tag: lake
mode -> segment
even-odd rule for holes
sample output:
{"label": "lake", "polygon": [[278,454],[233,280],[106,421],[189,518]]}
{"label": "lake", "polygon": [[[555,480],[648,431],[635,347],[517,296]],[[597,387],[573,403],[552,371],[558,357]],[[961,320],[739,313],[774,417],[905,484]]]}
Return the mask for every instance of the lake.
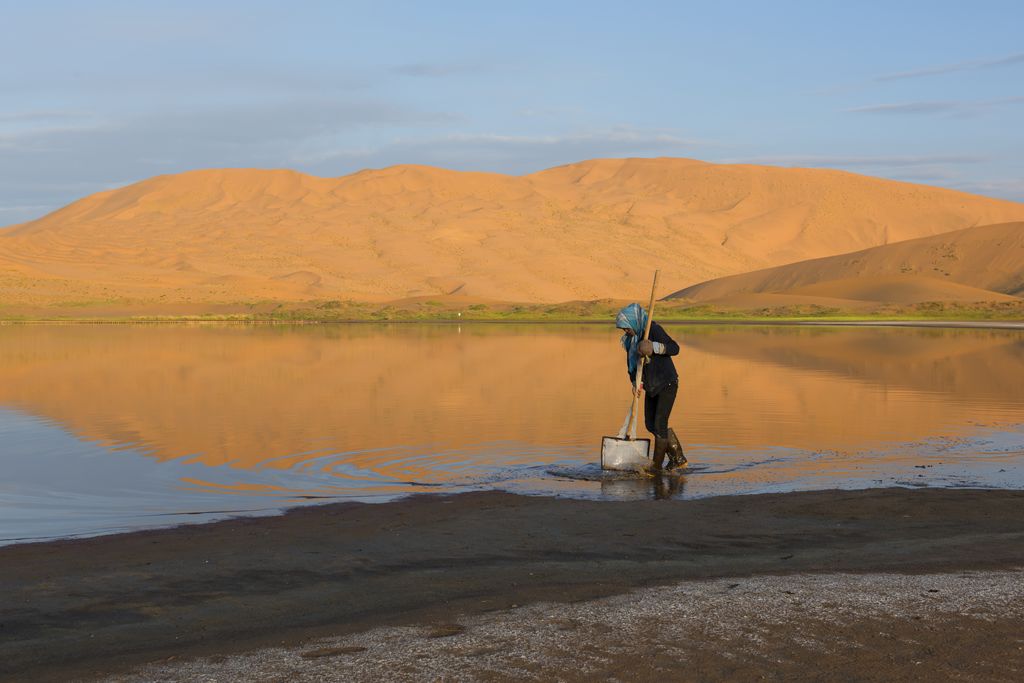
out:
{"label": "lake", "polygon": [[601,436],[617,432],[631,401],[617,330],[603,325],[447,324],[254,325],[162,324],[158,325],[0,325],[0,543],[115,532],[241,515],[270,514],[295,505],[341,500],[382,501],[413,493],[445,493],[493,488],[528,494],[608,498],[690,497],[809,489],[920,486],[1022,488],[1024,478],[1024,331],[1010,330],[814,326],[666,325],[683,348],[676,361],[682,380],[672,422],[692,462],[684,477],[668,480],[602,476],[597,466]]}

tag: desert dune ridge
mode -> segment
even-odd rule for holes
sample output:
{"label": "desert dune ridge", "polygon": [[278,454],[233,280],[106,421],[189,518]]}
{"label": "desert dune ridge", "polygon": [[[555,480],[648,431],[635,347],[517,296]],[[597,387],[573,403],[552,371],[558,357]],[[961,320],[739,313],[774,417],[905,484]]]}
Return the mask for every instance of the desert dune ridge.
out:
{"label": "desert dune ridge", "polygon": [[714,278],[988,224],[1024,219],[1024,205],[942,189],[868,177],[841,171],[707,163],[688,159],[595,159],[521,176],[456,171],[412,165],[362,171],[338,178],[321,178],[287,170],[215,169],[154,177],[126,187],[94,194],[41,218],[0,231],[0,303],[84,305],[129,299],[153,305],[344,299],[386,301],[413,297],[457,295],[486,300],[542,303],[642,296],[656,267],[668,292]]}
{"label": "desert dune ridge", "polygon": [[866,303],[890,303],[909,304],[930,301],[961,302],[1017,302],[1024,291],[1024,221],[971,228],[872,248],[851,253],[816,259],[708,281],[676,292],[668,297],[735,308],[753,308],[771,303],[782,305],[787,302],[857,306]]}

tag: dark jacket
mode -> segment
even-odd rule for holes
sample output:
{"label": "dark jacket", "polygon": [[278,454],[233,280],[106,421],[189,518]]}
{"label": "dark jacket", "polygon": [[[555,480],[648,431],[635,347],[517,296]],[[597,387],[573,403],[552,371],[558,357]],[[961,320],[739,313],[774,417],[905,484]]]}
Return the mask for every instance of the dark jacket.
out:
{"label": "dark jacket", "polygon": [[[650,357],[644,367],[642,380],[645,391],[648,395],[655,396],[665,387],[678,380],[678,375],[671,357],[679,353],[680,347],[657,322],[652,320],[649,337],[652,342],[659,342],[665,346],[664,355],[655,354]],[[631,375],[630,382],[634,379]]]}

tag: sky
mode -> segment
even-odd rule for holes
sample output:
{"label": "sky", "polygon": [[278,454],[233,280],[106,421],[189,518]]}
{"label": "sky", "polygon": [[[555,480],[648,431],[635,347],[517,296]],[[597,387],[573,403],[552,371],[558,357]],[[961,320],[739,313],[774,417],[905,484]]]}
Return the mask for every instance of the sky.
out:
{"label": "sky", "polygon": [[289,168],[326,177],[403,163],[520,174],[594,157],[673,156],[720,162],[832,168],[1024,201],[1024,2],[1010,1],[882,0],[740,0],[654,2],[462,1],[402,2],[219,1],[0,1],[0,226],[33,219],[85,195],[161,174],[218,167]]}

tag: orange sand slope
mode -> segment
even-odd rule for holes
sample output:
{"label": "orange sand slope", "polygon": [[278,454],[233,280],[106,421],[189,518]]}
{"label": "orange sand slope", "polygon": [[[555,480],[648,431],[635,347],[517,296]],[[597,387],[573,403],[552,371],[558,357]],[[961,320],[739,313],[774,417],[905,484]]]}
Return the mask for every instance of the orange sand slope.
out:
{"label": "orange sand slope", "polygon": [[817,303],[830,306],[853,302],[916,303],[927,301],[979,302],[984,301],[1011,301],[1024,294],[1024,221],[970,228],[939,235],[915,239],[836,256],[821,258],[709,281],[679,291],[669,296],[737,308]]}
{"label": "orange sand slope", "polygon": [[0,303],[67,304],[129,299],[154,303],[321,299],[383,300],[454,293],[496,300],[542,302],[635,296],[644,290],[653,268],[661,268],[665,287],[677,288],[712,278],[996,222],[1024,219],[1024,204],[829,170],[710,164],[685,158],[589,160],[524,176],[451,171],[423,166],[400,166],[324,179],[284,170],[207,170],[157,177],[123,188],[92,195],[38,220],[0,232]]}

